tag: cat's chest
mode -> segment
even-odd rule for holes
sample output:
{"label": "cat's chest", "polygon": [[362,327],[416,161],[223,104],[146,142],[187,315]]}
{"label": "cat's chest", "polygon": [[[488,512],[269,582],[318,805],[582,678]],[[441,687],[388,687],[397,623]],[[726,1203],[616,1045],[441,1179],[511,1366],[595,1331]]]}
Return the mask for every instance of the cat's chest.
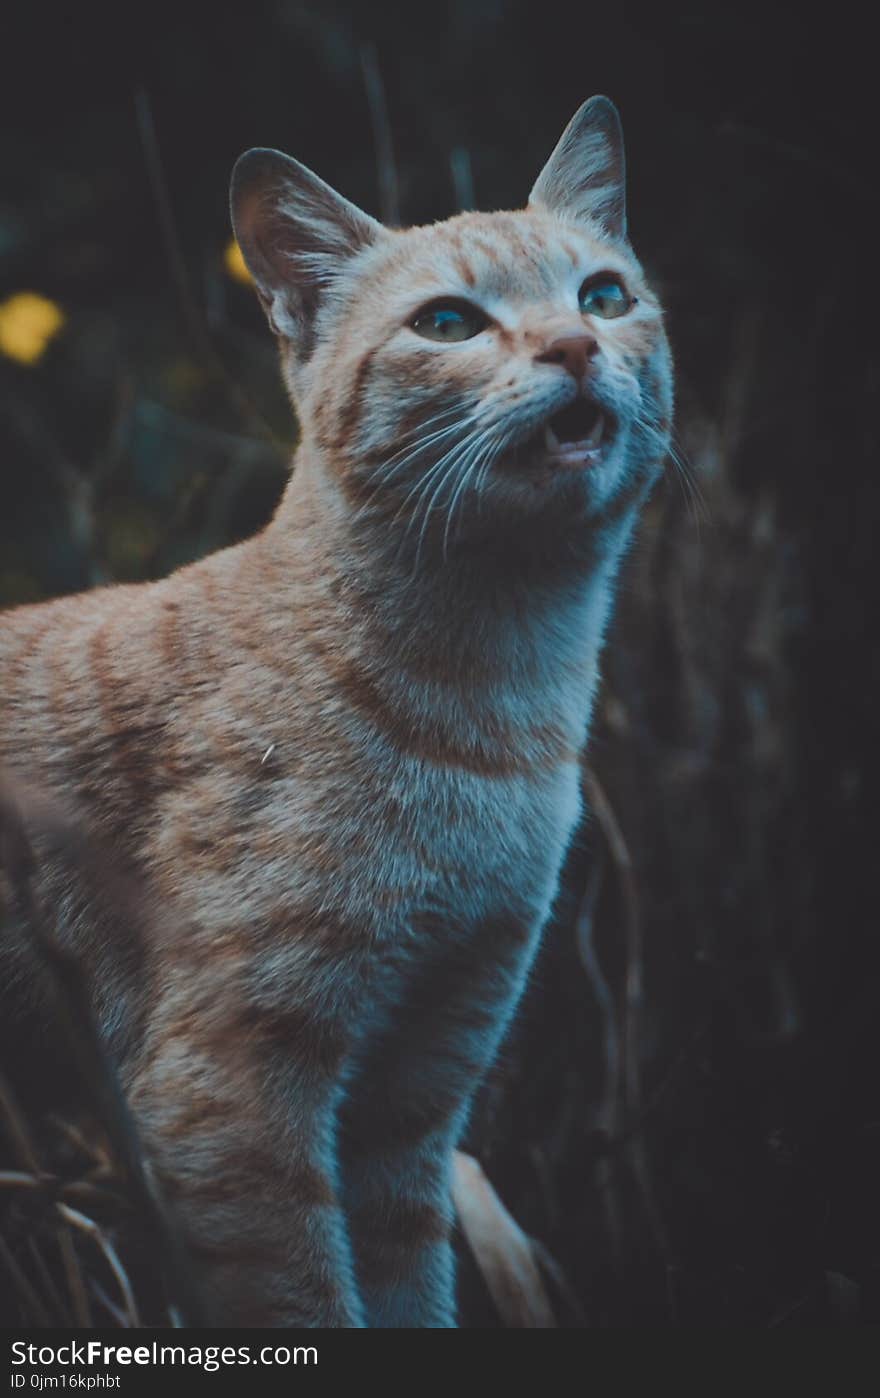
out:
{"label": "cat's chest", "polygon": [[188,764],[190,779],[166,799],[151,847],[151,863],[167,870],[167,882],[181,892],[196,920],[220,927],[240,916],[275,921],[280,905],[290,910],[292,921],[311,923],[326,913],[383,937],[400,934],[426,911],[463,925],[513,908],[530,922],[545,917],[580,809],[578,761],[527,762],[508,771],[481,772],[464,762],[440,761],[424,753],[405,752],[360,724],[348,728],[337,722],[325,742],[318,714],[307,729],[274,721],[257,730],[251,715],[243,713],[233,727],[224,708],[224,740],[199,763]]}
{"label": "cat's chest", "polygon": [[378,876],[389,890],[400,890],[402,908],[410,903],[412,912],[427,907],[464,924],[507,908],[519,909],[525,917],[542,917],[554,892],[562,861],[580,812],[579,777],[576,762],[562,763],[549,770],[494,776],[479,775],[457,767],[412,760],[390,766],[366,792],[359,816],[369,825],[369,839],[362,846],[364,887]]}
{"label": "cat's chest", "polygon": [[[358,885],[365,895],[356,914],[372,925],[376,956],[370,970],[370,999],[376,1024],[391,1025],[400,1004],[421,996],[450,993],[463,966],[469,992],[479,997],[484,971],[518,985],[520,972],[528,964],[553,903],[565,854],[580,813],[578,768],[572,763],[538,775],[487,778],[448,769],[424,769],[399,776],[398,801],[381,825],[381,850],[365,864]],[[385,887],[369,892],[378,868]]]}

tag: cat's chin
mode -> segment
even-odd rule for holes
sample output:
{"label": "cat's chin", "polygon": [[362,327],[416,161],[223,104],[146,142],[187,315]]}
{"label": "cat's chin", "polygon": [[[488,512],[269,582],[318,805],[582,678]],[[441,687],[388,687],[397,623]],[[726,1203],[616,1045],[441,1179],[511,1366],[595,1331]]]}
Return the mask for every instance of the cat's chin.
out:
{"label": "cat's chin", "polygon": [[618,518],[622,501],[640,499],[662,472],[662,456],[649,458],[632,450],[634,445],[626,420],[616,420],[613,428],[597,447],[579,440],[559,446],[534,443],[528,455],[521,448],[497,463],[494,472],[494,509],[476,513],[477,522],[489,520],[492,526],[517,535],[520,527],[533,542],[550,536],[558,546],[563,539],[587,538],[609,518]]}
{"label": "cat's chin", "polygon": [[624,449],[616,434],[599,443],[577,440],[563,443],[543,442],[534,445],[527,454],[521,450],[511,457],[504,473],[506,485],[527,513],[557,512],[560,508],[574,517],[600,509],[613,497],[624,472]]}
{"label": "cat's chin", "polygon": [[494,508],[474,513],[473,528],[501,534],[508,538],[520,538],[519,530],[524,530],[530,547],[542,539],[551,538],[557,546],[564,538],[579,539],[613,509],[617,500],[632,481],[634,474],[622,441],[601,451],[597,459],[585,463],[576,450],[565,454],[549,453],[534,456],[527,465],[522,459],[515,464],[499,463],[500,468],[495,477]]}

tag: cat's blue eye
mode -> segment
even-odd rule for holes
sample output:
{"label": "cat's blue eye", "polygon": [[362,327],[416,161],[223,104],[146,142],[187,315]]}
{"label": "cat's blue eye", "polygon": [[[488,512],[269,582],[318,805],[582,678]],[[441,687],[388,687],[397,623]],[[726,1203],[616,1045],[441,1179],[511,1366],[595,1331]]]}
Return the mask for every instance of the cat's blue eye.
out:
{"label": "cat's blue eye", "polygon": [[464,301],[443,300],[432,303],[420,310],[410,323],[411,329],[424,338],[447,343],[454,343],[472,338],[486,328],[489,322],[485,314],[478,308]]}
{"label": "cat's blue eye", "polygon": [[627,313],[635,302],[635,298],[631,297],[619,280],[605,274],[588,279],[582,286],[579,293],[580,310],[585,314],[606,319],[617,318]]}

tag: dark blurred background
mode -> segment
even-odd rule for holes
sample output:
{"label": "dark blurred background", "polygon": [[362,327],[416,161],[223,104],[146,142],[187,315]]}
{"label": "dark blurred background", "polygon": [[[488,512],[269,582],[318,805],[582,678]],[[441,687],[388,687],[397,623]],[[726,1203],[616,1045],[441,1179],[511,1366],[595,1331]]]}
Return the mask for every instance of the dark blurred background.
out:
{"label": "dark blurred background", "polygon": [[[440,6],[254,0],[242,7],[19,6],[5,20],[0,132],[0,606],[32,601],[113,579],[151,578],[260,526],[282,490],[297,429],[280,387],[272,341],[231,249],[226,194],[233,159],[254,143],[289,151],[374,214],[398,207],[403,222],[439,219],[472,200],[481,208],[517,206],[579,101],[602,90],[619,104],[628,140],[631,235],[666,305],[678,370],[677,461],[654,499],[622,581],[586,781],[592,815],[574,848],[559,909],[517,1029],[482,1097],[468,1141],[513,1215],[540,1245],[561,1325],[791,1325],[880,1322],[880,1093],[873,748],[877,699],[877,387],[876,54],[856,10],[691,4],[548,7],[517,0],[460,0]],[[465,1249],[462,1291],[465,1324],[500,1323]]]}

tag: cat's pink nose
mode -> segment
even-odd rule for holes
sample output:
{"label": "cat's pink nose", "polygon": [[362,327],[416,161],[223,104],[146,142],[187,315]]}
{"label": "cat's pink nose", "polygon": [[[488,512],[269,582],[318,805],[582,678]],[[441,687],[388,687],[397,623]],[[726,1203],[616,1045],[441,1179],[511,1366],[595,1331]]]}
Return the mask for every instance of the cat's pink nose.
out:
{"label": "cat's pink nose", "polygon": [[597,354],[599,347],[597,340],[592,336],[584,334],[575,334],[557,338],[535,357],[538,363],[558,363],[563,367],[580,383],[586,376],[592,359]]}

